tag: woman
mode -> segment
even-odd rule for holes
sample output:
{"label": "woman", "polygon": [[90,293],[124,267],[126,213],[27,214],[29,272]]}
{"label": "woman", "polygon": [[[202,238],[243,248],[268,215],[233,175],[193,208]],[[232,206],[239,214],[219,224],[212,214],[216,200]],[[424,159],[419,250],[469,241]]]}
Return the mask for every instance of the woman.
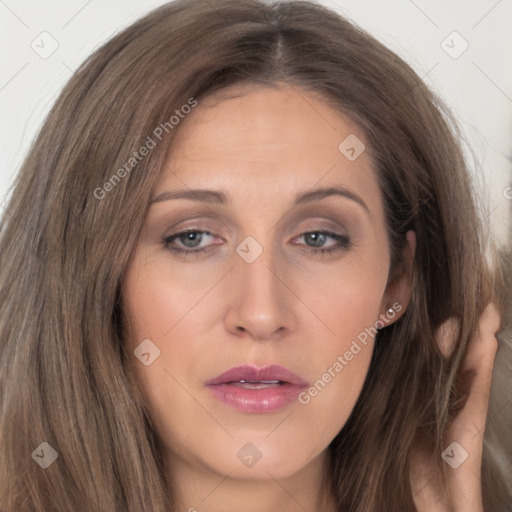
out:
{"label": "woman", "polygon": [[113,38],[85,63],[68,84],[50,114],[22,168],[4,220],[1,253],[2,503],[2,510],[215,511],[309,510],[313,511],[510,510],[510,490],[491,456],[480,474],[488,397],[500,317],[492,301],[502,304],[484,256],[486,239],[449,115],[409,66],[378,42],[331,11],[308,2],[217,1],[213,7],[198,0],[183,0],[166,4]]}

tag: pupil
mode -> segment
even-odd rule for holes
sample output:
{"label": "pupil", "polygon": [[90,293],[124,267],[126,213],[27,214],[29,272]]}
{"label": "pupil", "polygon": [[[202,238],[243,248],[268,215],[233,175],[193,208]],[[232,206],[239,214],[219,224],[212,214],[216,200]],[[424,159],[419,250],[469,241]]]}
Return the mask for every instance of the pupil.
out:
{"label": "pupil", "polygon": [[[185,246],[190,247],[196,247],[200,244],[201,240],[201,235],[197,233],[192,232],[184,235],[180,237]],[[187,243],[192,241],[192,244]]]}
{"label": "pupil", "polygon": [[325,241],[325,234],[313,233],[309,233],[307,236],[314,242],[313,246],[322,246]]}

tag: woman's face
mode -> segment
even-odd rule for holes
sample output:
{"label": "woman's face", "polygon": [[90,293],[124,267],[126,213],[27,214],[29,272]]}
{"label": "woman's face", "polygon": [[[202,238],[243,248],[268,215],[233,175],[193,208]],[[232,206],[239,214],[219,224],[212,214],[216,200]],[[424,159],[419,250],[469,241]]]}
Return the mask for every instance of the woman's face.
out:
{"label": "woman's face", "polygon": [[[409,298],[409,282],[406,275],[387,288],[390,256],[382,199],[363,133],[359,128],[307,91],[284,86],[280,88],[238,89],[239,98],[203,99],[181,124],[155,192],[140,244],[129,265],[124,284],[123,307],[131,326],[127,342],[138,380],[171,468],[204,470],[238,478],[284,478],[325,462],[325,450],[346,422],[360,393],[368,371],[376,327],[392,323],[404,312]],[[394,313],[383,316],[390,307]]]}

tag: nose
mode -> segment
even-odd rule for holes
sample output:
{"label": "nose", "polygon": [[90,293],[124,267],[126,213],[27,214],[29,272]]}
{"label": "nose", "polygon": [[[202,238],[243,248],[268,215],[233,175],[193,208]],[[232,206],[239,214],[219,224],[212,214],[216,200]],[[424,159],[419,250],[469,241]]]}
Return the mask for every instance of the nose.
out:
{"label": "nose", "polygon": [[225,324],[228,331],[242,337],[247,336],[259,341],[278,339],[293,331],[297,322],[295,307],[298,301],[285,270],[284,261],[279,261],[270,248],[264,248],[262,253],[256,260],[249,263],[235,254],[235,263],[230,275],[231,300],[225,318]]}

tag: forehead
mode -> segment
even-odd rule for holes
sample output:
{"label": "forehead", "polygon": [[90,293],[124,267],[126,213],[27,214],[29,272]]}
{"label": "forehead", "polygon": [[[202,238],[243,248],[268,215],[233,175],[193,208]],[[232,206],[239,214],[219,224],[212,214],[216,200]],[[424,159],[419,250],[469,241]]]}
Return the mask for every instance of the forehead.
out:
{"label": "forehead", "polygon": [[175,150],[183,152],[201,146],[213,153],[221,152],[258,152],[261,147],[272,152],[278,152],[287,146],[292,147],[299,153],[314,147],[337,157],[339,143],[352,133],[361,139],[365,139],[362,131],[351,121],[311,92],[288,86],[268,88],[244,86],[237,86],[200,100],[199,104],[183,123],[177,133],[174,143]]}
{"label": "forehead", "polygon": [[268,194],[273,190],[288,193],[305,187],[343,185],[366,197],[365,203],[380,205],[380,193],[369,148],[363,132],[355,123],[312,93],[294,86],[266,87],[237,86],[200,100],[198,105],[180,124],[169,152],[166,168],[162,173],[158,188],[183,187],[183,183],[191,187],[208,184],[212,187],[229,188],[229,185],[249,189],[254,193],[262,187]]}

